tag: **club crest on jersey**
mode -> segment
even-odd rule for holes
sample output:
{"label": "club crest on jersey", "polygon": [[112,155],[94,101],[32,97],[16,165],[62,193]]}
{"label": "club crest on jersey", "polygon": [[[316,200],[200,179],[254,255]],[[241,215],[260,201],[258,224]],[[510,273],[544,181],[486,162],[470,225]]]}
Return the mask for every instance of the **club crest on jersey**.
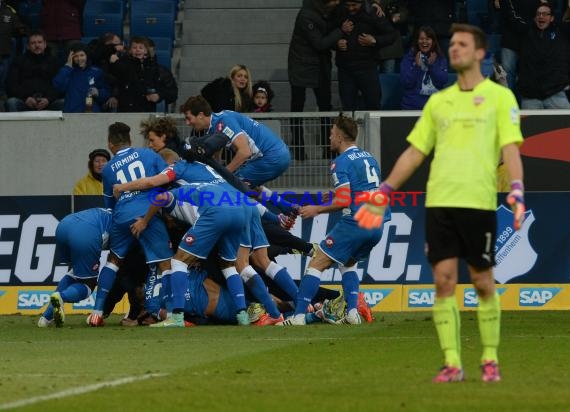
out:
{"label": "club crest on jersey", "polygon": [[223,122],[219,122],[216,126],[216,132],[221,133],[224,127],[224,126]]}
{"label": "club crest on jersey", "polygon": [[194,243],[195,239],[196,238],[192,235],[187,235],[184,240],[186,244],[190,246],[191,245]]}
{"label": "club crest on jersey", "polygon": [[332,162],[334,163],[331,163],[330,167],[330,171],[333,172],[334,172],[334,171],[336,168],[336,163]]}
{"label": "club crest on jersey", "polygon": [[101,263],[97,262],[92,266],[92,271],[95,272],[99,270],[100,264]]}
{"label": "club crest on jersey", "polygon": [[231,139],[234,135],[235,133],[230,128],[226,126],[223,130],[222,133],[227,136]]}
{"label": "club crest on jersey", "polygon": [[328,236],[325,241],[325,243],[328,248],[332,248],[334,245],[334,239],[330,236]]}
{"label": "club crest on jersey", "polygon": [[483,96],[475,96],[473,99],[473,103],[477,106],[483,103],[485,99]]}

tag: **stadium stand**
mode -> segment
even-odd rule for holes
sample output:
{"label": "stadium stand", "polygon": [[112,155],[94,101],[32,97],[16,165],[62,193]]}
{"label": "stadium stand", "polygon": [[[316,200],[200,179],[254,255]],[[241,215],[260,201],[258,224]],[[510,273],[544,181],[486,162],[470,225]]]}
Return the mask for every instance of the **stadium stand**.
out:
{"label": "stadium stand", "polygon": [[123,35],[124,5],[122,1],[112,0],[90,0],[85,3],[83,15],[83,37],[97,37],[107,32],[112,32],[118,34],[122,39]]}

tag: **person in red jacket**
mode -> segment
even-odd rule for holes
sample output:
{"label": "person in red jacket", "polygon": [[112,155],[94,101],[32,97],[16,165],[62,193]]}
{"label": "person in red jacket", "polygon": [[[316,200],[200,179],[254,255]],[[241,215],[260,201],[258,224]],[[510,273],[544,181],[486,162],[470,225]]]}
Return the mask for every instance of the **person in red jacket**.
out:
{"label": "person in red jacket", "polygon": [[49,47],[53,56],[57,56],[62,64],[65,62],[68,52],[68,46],[81,40],[82,36],[82,31],[81,29],[84,0],[43,0],[43,4],[40,17],[40,27],[45,32]]}

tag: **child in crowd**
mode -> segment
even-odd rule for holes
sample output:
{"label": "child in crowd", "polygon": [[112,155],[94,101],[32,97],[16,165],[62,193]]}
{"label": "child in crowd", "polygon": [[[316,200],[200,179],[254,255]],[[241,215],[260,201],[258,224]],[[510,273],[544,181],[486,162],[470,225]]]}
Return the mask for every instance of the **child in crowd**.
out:
{"label": "child in crowd", "polygon": [[274,96],[274,93],[271,88],[269,82],[265,81],[258,81],[253,87],[253,111],[258,113],[263,112],[272,112],[271,102]]}

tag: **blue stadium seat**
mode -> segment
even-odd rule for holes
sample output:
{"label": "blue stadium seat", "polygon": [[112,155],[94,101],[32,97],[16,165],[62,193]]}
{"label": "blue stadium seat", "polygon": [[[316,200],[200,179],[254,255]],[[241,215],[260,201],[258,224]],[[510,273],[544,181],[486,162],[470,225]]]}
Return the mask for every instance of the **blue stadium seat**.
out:
{"label": "blue stadium seat", "polygon": [[162,50],[156,50],[156,58],[159,65],[163,66],[168,69],[171,70],[171,63],[172,55],[166,51]]}
{"label": "blue stadium seat", "polygon": [[400,74],[396,73],[380,73],[379,76],[382,94],[381,101],[381,110],[400,110],[403,93],[403,89],[400,80]]}
{"label": "blue stadium seat", "polygon": [[159,64],[166,67],[166,68],[171,69],[171,64],[173,45],[173,41],[171,38],[161,37],[153,37],[151,38],[155,45],[156,56]]}
{"label": "blue stadium seat", "polygon": [[131,36],[162,37],[168,37],[174,40],[174,32],[176,16],[176,8],[172,0],[154,0],[142,1],[131,1],[130,28]]}
{"label": "blue stadium seat", "polygon": [[111,32],[123,37],[123,29],[124,9],[123,2],[119,0],[88,0],[85,5],[83,15],[83,35],[87,37],[97,37],[108,32]]}
{"label": "blue stadium seat", "polygon": [[40,14],[42,6],[42,0],[23,0],[18,3],[17,12],[22,22],[30,27],[31,30],[35,30],[39,29],[40,21]]}

